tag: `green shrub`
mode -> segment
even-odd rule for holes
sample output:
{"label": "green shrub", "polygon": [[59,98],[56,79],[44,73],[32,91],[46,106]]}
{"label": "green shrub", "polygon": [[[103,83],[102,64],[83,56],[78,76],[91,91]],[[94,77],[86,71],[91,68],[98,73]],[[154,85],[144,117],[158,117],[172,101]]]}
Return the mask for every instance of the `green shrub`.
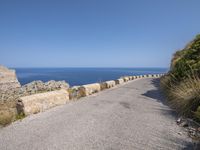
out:
{"label": "green shrub", "polygon": [[200,121],[200,105],[195,112],[194,115],[196,120],[199,121]]}
{"label": "green shrub", "polygon": [[17,119],[15,120],[21,120],[27,116],[23,113],[19,113],[21,114],[17,114],[15,118]]}
{"label": "green shrub", "polygon": [[180,81],[184,79],[189,77],[195,73],[199,76],[200,76],[200,35],[197,35],[195,39],[191,42],[182,50],[175,53],[171,63],[171,68],[170,73],[174,75],[176,78],[176,79]]}
{"label": "green shrub", "polygon": [[170,70],[168,74],[161,78],[161,86],[164,92],[167,97],[169,104],[179,113],[185,116],[190,117],[194,117],[198,119],[200,122],[200,35],[197,35],[195,39],[188,44],[187,45],[184,49],[176,52],[171,62],[171,66]]}

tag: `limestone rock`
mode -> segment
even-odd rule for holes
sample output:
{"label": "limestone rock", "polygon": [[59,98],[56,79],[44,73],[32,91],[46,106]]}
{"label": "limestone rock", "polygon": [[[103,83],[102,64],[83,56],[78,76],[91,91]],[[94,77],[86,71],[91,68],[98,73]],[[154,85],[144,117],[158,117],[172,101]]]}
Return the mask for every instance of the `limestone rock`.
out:
{"label": "limestone rock", "polygon": [[97,93],[97,92],[101,91],[101,87],[99,83],[93,83],[95,84],[90,84],[84,85],[79,88],[81,91],[82,94],[83,92],[83,96],[87,96],[93,94],[93,93]]}
{"label": "limestone rock", "polygon": [[124,80],[122,79],[119,79],[115,80],[116,85],[117,84],[121,84],[124,83]]}
{"label": "limestone rock", "polygon": [[108,88],[114,87],[115,85],[115,81],[113,80],[109,81],[106,81],[107,87]]}
{"label": "limestone rock", "polygon": [[19,113],[20,111],[21,113],[22,109],[25,114],[26,115],[34,114],[40,112],[42,112],[53,107],[60,105],[62,105],[69,101],[69,94],[67,91],[67,90],[62,89],[60,90],[47,92],[43,93],[35,94],[28,96],[20,97],[20,98],[17,103],[17,108]]}
{"label": "limestone rock", "polygon": [[129,81],[129,77],[123,77],[124,82],[128,82]]}
{"label": "limestone rock", "polygon": [[132,76],[134,81],[134,79],[137,79],[137,76]]}
{"label": "limestone rock", "polygon": [[62,89],[66,89],[66,91],[69,87],[69,83],[68,85],[65,81],[58,81],[50,80],[52,81],[45,82],[45,83],[41,81],[34,81],[25,85],[24,84],[20,90],[21,93],[23,93],[23,95],[28,95],[44,92],[48,91],[52,91]]}
{"label": "limestone rock", "polygon": [[116,84],[114,80],[110,80],[112,81],[107,81],[100,84],[101,88],[101,90],[107,89],[115,86]]}
{"label": "limestone rock", "polygon": [[12,70],[0,65],[0,91],[7,91],[15,88],[19,88],[21,86],[16,76],[15,70]]}
{"label": "limestone rock", "polygon": [[56,81],[52,80],[47,82],[46,81],[45,86],[49,88],[49,90],[56,89],[68,89],[69,88],[69,84],[68,84],[64,81]]}

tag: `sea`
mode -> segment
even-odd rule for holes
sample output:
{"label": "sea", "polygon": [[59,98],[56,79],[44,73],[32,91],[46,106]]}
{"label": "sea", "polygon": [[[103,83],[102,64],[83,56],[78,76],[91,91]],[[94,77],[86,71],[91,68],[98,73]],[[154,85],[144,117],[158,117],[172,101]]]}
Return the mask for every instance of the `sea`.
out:
{"label": "sea", "polygon": [[109,80],[114,80],[119,78],[123,76],[144,75],[147,74],[157,74],[166,73],[168,70],[168,68],[15,68],[18,79],[21,84],[22,85],[26,84],[35,80],[40,80],[44,82],[51,80],[55,80],[58,81],[63,80],[67,82],[71,86],[81,85],[93,83],[106,81]]}

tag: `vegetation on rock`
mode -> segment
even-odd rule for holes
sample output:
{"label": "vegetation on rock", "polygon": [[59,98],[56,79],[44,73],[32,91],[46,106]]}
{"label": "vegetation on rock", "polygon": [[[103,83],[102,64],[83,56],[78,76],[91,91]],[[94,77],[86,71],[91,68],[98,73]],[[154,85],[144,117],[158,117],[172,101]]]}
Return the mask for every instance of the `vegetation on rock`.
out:
{"label": "vegetation on rock", "polygon": [[161,86],[164,90],[169,102],[174,109],[179,113],[185,116],[194,118],[200,121],[200,35],[197,35],[195,39],[188,44],[183,50],[178,51],[175,53],[171,62],[171,66],[170,70],[167,75],[161,78]]}

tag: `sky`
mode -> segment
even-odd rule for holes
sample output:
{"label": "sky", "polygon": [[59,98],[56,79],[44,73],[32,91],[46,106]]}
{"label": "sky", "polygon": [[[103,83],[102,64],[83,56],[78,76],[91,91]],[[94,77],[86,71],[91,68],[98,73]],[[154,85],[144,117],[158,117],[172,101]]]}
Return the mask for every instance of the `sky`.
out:
{"label": "sky", "polygon": [[0,64],[10,67],[169,67],[172,56],[174,52],[181,49],[198,34],[200,33],[200,0],[0,0]]}

